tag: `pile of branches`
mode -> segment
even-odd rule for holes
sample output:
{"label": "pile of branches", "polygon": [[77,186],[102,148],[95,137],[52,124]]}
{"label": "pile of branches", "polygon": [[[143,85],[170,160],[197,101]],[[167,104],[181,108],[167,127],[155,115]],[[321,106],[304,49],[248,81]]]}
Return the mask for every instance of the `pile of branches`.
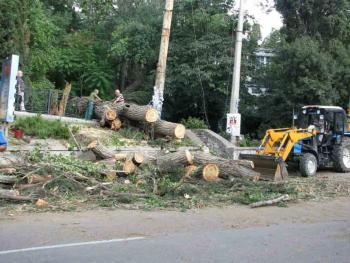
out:
{"label": "pile of branches", "polygon": [[[223,201],[232,202],[250,203],[256,199],[243,200],[238,195],[246,196],[244,184],[256,187],[258,174],[252,170],[251,163],[247,162],[228,160],[209,154],[201,152],[191,152],[187,150],[168,153],[162,153],[156,156],[147,156],[140,153],[131,153],[125,154],[109,152],[98,141],[91,144],[90,149],[101,158],[101,152],[105,156],[96,162],[84,161],[72,156],[53,155],[38,150],[25,157],[9,155],[8,159],[4,162],[4,155],[0,159],[0,199],[15,202],[32,202],[39,208],[55,209],[60,210],[62,204],[74,201],[98,204],[104,206],[119,206],[132,205],[138,207],[171,206],[180,207],[185,204],[186,208],[209,205],[212,199],[214,203]],[[262,184],[259,192],[263,188]],[[198,200],[193,196],[198,196]]]}

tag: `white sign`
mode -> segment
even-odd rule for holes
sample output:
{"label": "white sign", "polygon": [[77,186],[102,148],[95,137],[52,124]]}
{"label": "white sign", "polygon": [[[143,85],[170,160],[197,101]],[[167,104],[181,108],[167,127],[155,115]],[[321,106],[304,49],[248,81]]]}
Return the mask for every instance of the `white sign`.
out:
{"label": "white sign", "polygon": [[14,114],[15,106],[14,108],[15,100],[15,95],[16,75],[18,70],[19,60],[19,55],[12,55],[12,56],[4,60],[2,64],[2,69],[0,85],[0,121],[5,122],[14,122]]}
{"label": "white sign", "polygon": [[226,132],[230,134],[232,135],[230,136],[240,136],[241,128],[241,115],[238,113],[234,114],[227,114],[227,119]]}

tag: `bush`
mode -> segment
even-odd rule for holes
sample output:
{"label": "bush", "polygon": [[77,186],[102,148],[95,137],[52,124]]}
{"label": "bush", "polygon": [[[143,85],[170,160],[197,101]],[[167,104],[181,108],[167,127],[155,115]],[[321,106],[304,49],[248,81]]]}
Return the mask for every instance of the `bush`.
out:
{"label": "bush", "polygon": [[39,115],[35,117],[30,117],[20,118],[16,119],[14,126],[15,129],[22,129],[26,135],[34,136],[43,139],[49,138],[64,139],[68,139],[70,136],[69,130],[67,125],[58,120],[52,121],[45,120]]}
{"label": "bush", "polygon": [[192,117],[187,118],[189,119],[182,119],[181,122],[186,128],[191,129],[206,129],[209,127],[205,124],[204,120],[198,118]]}

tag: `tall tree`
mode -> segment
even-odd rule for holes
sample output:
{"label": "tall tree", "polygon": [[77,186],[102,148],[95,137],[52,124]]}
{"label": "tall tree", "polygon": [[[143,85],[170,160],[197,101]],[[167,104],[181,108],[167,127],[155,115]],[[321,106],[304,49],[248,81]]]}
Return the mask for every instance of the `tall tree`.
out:
{"label": "tall tree", "polygon": [[263,99],[259,107],[261,112],[262,126],[279,126],[290,125],[293,108],[297,108],[302,105],[309,104],[323,104],[344,106],[350,95],[350,92],[346,84],[349,80],[350,60],[349,61],[350,45],[349,31],[350,21],[349,13],[350,7],[350,1],[346,0],[333,1],[329,0],[302,0],[298,1],[286,0],[275,0],[277,9],[282,13],[284,20],[284,27],[281,31],[279,43],[276,47],[276,56],[266,76],[265,85],[268,89],[268,93]]}

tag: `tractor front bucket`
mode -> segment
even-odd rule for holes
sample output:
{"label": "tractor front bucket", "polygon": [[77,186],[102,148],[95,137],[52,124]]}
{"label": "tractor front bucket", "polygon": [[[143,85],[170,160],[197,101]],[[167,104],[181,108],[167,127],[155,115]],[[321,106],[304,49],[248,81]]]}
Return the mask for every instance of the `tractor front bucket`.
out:
{"label": "tractor front bucket", "polygon": [[260,173],[263,178],[272,179],[275,181],[281,181],[285,180],[288,176],[287,166],[283,159],[268,155],[252,154],[240,154],[240,159],[243,159],[252,161],[254,165],[254,170]]}

